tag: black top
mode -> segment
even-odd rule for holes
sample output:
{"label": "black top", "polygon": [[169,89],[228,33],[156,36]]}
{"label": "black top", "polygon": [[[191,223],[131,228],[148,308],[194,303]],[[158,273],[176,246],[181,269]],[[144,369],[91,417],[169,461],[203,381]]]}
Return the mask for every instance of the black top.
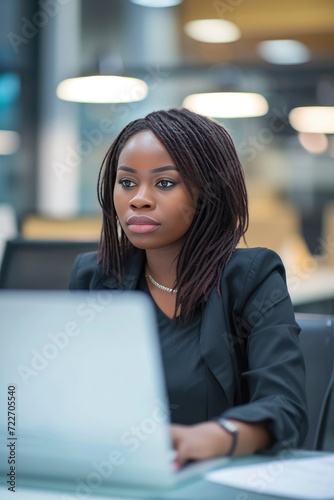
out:
{"label": "black top", "polygon": [[[214,288],[202,309],[202,316],[199,325],[200,333],[196,337],[200,352],[195,360],[193,351],[191,364],[204,388],[202,357],[207,367],[207,387],[206,420],[220,417],[229,418],[251,423],[266,420],[275,441],[271,449],[274,453],[279,450],[302,445],[307,431],[307,411],[305,389],[305,367],[298,337],[300,329],[296,322],[285,280],[285,269],[279,256],[273,251],[263,248],[235,249],[223,273],[220,286],[221,294]],[[70,289],[120,289],[116,273],[106,277],[97,261],[97,252],[79,255],[74,264],[70,285]],[[145,266],[145,251],[133,249],[126,266],[122,284],[124,290],[137,290]],[[178,340],[164,356],[170,358],[168,371],[173,372],[174,380],[179,379],[179,385],[183,385],[184,365],[188,363],[190,339],[182,359],[174,352],[174,367],[171,357],[172,349],[181,349],[183,344]],[[184,418],[190,423],[204,416],[203,409],[182,400],[177,402],[184,407]],[[190,373],[184,387],[188,395]],[[173,404],[174,395],[170,394],[170,399]],[[194,407],[196,415],[191,415]]]}
{"label": "black top", "polygon": [[207,420],[207,372],[206,365],[200,351],[200,326],[201,316],[198,312],[191,325],[182,325],[178,320],[172,321],[155,305],[157,311],[157,315],[161,349],[170,408],[171,412],[171,418],[173,422],[183,424],[192,424]]}
{"label": "black top", "polygon": [[213,399],[218,407],[214,410],[218,416],[223,411],[224,397],[222,389],[203,358],[200,346],[200,330],[202,314],[198,311],[189,325],[185,325],[177,319],[171,319],[162,312],[153,299],[150,293],[145,279],[142,274],[138,288],[148,294],[152,301],[156,312],[162,357],[164,368],[166,385],[169,401],[171,419],[173,423],[185,424],[194,424],[208,420],[208,390],[215,394]]}

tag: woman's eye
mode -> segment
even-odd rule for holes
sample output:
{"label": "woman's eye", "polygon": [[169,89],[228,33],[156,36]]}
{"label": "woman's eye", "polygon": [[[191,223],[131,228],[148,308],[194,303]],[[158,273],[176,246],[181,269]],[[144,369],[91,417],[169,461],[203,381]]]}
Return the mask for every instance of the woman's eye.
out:
{"label": "woman's eye", "polygon": [[156,184],[160,187],[165,188],[169,188],[175,185],[175,182],[168,180],[164,179],[160,181]]}
{"label": "woman's eye", "polygon": [[118,182],[125,188],[130,188],[134,186],[136,184],[132,181],[127,179],[123,179]]}

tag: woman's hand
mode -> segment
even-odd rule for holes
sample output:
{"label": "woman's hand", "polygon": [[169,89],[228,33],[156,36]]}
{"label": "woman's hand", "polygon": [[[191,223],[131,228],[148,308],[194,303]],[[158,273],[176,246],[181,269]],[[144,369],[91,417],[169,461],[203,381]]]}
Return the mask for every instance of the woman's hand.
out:
{"label": "woman's hand", "polygon": [[[210,421],[188,426],[175,424],[171,425],[171,432],[173,445],[176,452],[175,460],[176,466],[181,467],[189,460],[202,460],[227,455],[231,448],[233,437],[215,421]],[[239,429],[238,442],[235,454],[240,455],[250,454],[267,448],[273,443],[265,422],[253,423],[249,423],[233,420],[237,425]]]}
{"label": "woman's hand", "polygon": [[229,452],[233,438],[215,422],[205,422],[199,424],[188,426],[175,424],[171,425],[171,432],[173,445],[176,451],[175,461],[177,465],[181,467],[189,460],[200,460],[225,455]]}

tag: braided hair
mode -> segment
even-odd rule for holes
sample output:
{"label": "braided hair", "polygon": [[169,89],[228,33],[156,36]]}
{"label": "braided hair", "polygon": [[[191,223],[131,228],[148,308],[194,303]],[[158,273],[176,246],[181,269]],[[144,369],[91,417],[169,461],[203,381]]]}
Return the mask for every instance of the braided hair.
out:
{"label": "braided hair", "polygon": [[232,140],[225,128],[215,120],[199,115],[184,108],[175,108],[168,110],[155,111],[142,118],[133,121],[126,126],[114,141],[106,154],[100,170],[98,182],[98,199],[103,211],[103,221],[99,252],[99,258],[104,273],[118,275],[121,286],[123,271],[129,252],[133,247],[118,224],[113,199],[113,193],[119,156],[127,141],[133,136],[141,131],[150,130],[161,141],[176,165],[188,191],[193,196],[191,186],[195,186],[199,193],[195,214],[182,248],[178,257],[176,282],[175,286],[178,290],[175,311],[180,308],[180,319],[186,322],[190,321],[197,308],[206,302],[211,291],[215,288],[220,293],[221,276],[239,241],[244,235],[248,227],[248,203],[243,169]]}

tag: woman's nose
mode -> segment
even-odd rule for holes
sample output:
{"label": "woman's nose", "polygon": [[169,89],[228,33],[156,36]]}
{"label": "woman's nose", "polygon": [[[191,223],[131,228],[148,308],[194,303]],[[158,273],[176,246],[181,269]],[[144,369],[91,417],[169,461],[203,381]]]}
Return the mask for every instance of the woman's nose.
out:
{"label": "woman's nose", "polygon": [[129,203],[131,207],[131,208],[135,209],[144,208],[150,208],[150,209],[154,207],[154,201],[151,195],[149,190],[144,188],[140,188],[135,194]]}

